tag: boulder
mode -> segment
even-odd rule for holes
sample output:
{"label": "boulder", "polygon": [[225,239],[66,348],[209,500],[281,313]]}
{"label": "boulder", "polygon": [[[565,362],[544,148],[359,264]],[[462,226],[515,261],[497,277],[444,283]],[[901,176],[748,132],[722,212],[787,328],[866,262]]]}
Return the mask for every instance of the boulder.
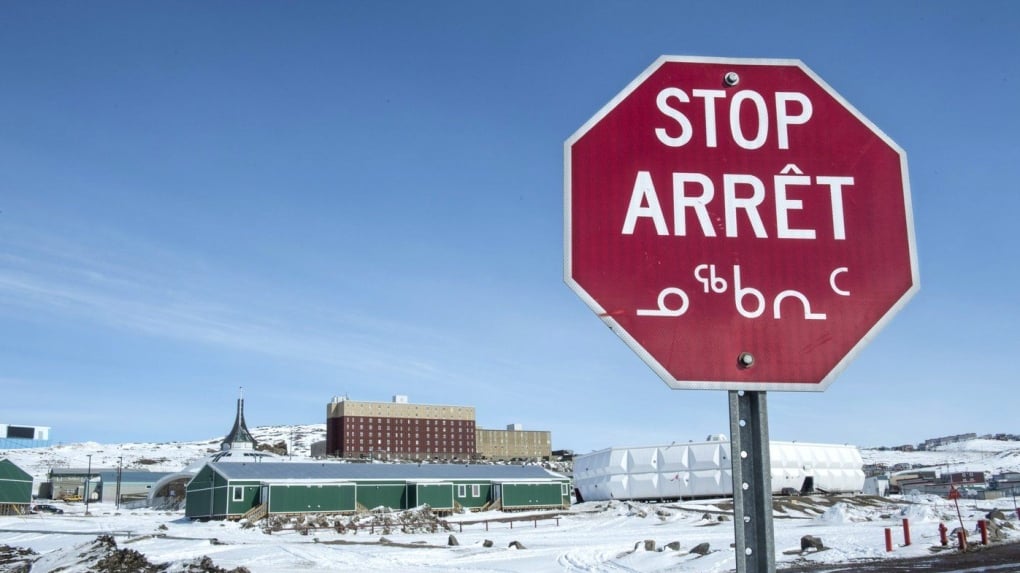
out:
{"label": "boulder", "polygon": [[690,553],[692,553],[704,556],[710,553],[710,545],[708,542],[704,542],[697,545],[690,550]]}
{"label": "boulder", "polygon": [[679,541],[674,541],[669,543],[664,546],[664,549],[669,549],[675,551],[679,551],[681,547],[681,545]]}
{"label": "boulder", "polygon": [[806,551],[811,549],[818,551],[824,549],[824,545],[821,539],[817,537],[810,535],[806,535],[801,538],[801,550]]}

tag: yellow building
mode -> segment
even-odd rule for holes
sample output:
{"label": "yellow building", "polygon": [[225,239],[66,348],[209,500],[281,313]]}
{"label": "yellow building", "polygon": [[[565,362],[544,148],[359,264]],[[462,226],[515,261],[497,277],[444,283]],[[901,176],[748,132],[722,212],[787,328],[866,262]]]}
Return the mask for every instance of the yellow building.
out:
{"label": "yellow building", "polygon": [[512,424],[507,426],[507,430],[475,429],[475,446],[478,455],[483,458],[495,460],[527,459],[540,458],[547,459],[551,457],[551,431],[524,431],[519,424]]}

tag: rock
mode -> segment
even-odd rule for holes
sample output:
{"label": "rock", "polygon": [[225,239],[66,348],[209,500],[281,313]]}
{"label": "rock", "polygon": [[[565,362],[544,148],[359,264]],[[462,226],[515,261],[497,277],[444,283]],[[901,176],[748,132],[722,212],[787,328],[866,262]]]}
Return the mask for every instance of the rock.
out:
{"label": "rock", "polygon": [[486,539],[482,542],[483,547],[490,548],[494,546],[494,542],[492,540]]}
{"label": "rock", "polygon": [[817,551],[824,549],[823,543],[821,539],[810,535],[806,535],[801,538],[801,550],[806,551],[810,549]]}
{"label": "rock", "polygon": [[665,545],[663,549],[669,549],[675,551],[679,551],[681,547],[681,545],[679,541],[674,541]]}
{"label": "rock", "polygon": [[507,547],[517,549],[521,550],[526,549],[524,545],[519,542],[515,540],[515,541],[510,542],[509,546]]}
{"label": "rock", "polygon": [[720,515],[716,518],[718,522],[723,522],[730,521],[730,517],[726,515]]}
{"label": "rock", "polygon": [[690,553],[692,553],[704,556],[710,553],[710,545],[708,542],[704,542],[697,545],[690,550]]}
{"label": "rock", "polygon": [[999,509],[995,509],[986,514],[986,517],[988,520],[1005,521],[1007,520],[1007,518],[1003,511]]}
{"label": "rock", "polygon": [[652,552],[656,551],[656,544],[655,540],[646,540],[643,542],[644,546],[644,550]]}
{"label": "rock", "polygon": [[393,543],[393,542],[386,537],[384,536],[379,538],[379,543],[384,545]]}
{"label": "rock", "polygon": [[458,546],[460,545],[456,537],[452,534],[448,536],[448,546]]}

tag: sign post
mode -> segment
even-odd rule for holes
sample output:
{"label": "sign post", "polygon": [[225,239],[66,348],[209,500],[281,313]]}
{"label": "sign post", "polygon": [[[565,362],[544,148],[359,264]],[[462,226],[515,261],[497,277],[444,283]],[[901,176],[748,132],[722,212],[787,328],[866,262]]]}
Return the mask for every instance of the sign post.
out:
{"label": "sign post", "polygon": [[737,540],[738,572],[774,570],[766,399],[766,391],[824,391],[918,290],[919,284],[905,152],[800,61],[661,56],[565,142],[564,214],[565,232],[564,278],[569,287],[671,388],[730,391],[731,433]]}
{"label": "sign post", "polygon": [[769,446],[766,399],[766,392],[729,391],[729,404],[732,474],[734,505],[735,554],[738,572],[775,572],[775,557]]}

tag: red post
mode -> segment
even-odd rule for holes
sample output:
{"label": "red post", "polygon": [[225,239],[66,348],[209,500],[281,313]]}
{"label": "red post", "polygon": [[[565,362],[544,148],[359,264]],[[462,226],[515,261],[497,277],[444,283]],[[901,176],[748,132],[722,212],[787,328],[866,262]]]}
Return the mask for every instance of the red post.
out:
{"label": "red post", "polygon": [[988,531],[987,524],[986,520],[979,520],[978,523],[981,535],[981,541],[982,545],[988,545]]}
{"label": "red post", "polygon": [[539,519],[535,518],[534,523],[534,528],[537,528],[537,524],[538,520]]}
{"label": "red post", "polygon": [[889,552],[893,551],[892,533],[891,528],[885,528],[885,539],[886,551]]}
{"label": "red post", "polygon": [[486,519],[485,524],[486,531],[489,531],[489,521],[487,520]]}
{"label": "red post", "polygon": [[942,546],[948,546],[948,541],[947,535],[948,527],[944,523],[940,523],[938,530],[939,530],[940,542]]}
{"label": "red post", "polygon": [[959,547],[960,551],[967,551],[967,546],[966,533],[962,528],[957,530],[958,539],[959,543]]}
{"label": "red post", "polygon": [[909,521],[906,517],[902,520],[902,524],[904,535],[904,546],[910,546],[911,542],[909,525]]}

